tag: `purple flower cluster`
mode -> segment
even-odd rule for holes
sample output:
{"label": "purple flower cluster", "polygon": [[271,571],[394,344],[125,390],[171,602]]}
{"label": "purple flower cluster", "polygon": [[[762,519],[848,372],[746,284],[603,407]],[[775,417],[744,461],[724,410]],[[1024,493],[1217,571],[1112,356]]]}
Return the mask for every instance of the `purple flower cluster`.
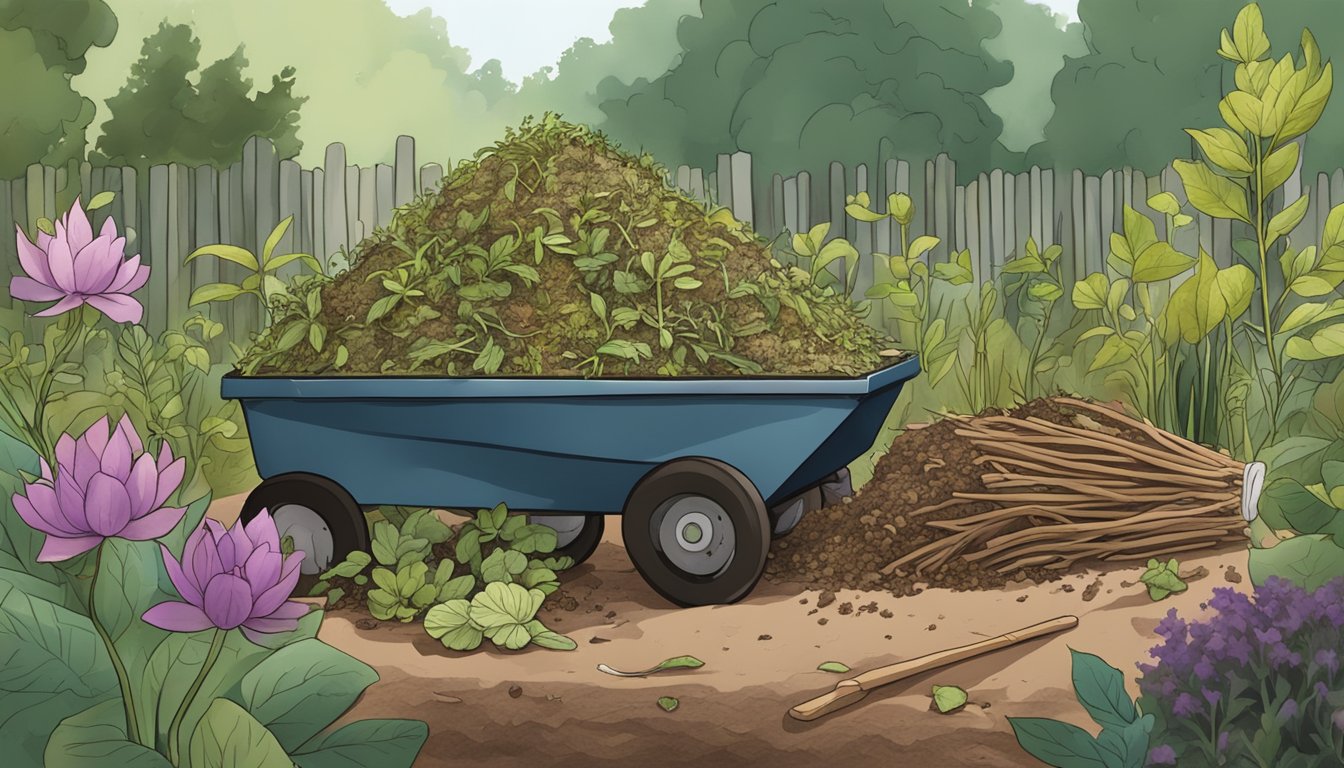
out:
{"label": "purple flower cluster", "polygon": [[1216,588],[1208,606],[1214,615],[1204,621],[1186,621],[1170,610],[1155,631],[1165,641],[1151,650],[1155,664],[1140,664],[1141,711],[1157,716],[1150,764],[1185,764],[1185,760],[1216,762],[1216,756],[1229,761],[1250,745],[1265,713],[1274,717],[1283,734],[1282,747],[1310,755],[1327,746],[1341,743],[1333,725],[1344,718],[1344,675],[1340,674],[1340,657],[1344,650],[1344,579],[1337,579],[1310,593],[1280,578],[1271,578],[1250,596],[1228,588]]}

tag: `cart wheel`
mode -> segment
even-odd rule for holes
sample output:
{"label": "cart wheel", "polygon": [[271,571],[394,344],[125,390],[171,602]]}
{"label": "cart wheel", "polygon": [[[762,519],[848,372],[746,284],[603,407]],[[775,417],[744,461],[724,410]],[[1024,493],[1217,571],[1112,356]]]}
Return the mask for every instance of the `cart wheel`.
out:
{"label": "cart wheel", "polygon": [[245,523],[256,517],[263,509],[269,510],[281,537],[292,536],[295,549],[306,553],[300,572],[306,575],[319,574],[340,562],[353,551],[369,549],[367,527],[362,509],[344,488],[334,481],[318,475],[303,473],[291,473],[268,478],[252,491],[244,503],[241,518]]}
{"label": "cart wheel", "polygon": [[552,555],[571,557],[576,565],[583,563],[595,552],[602,538],[605,527],[605,517],[599,514],[589,515],[548,515],[536,514],[531,516],[530,522],[546,526],[556,531],[557,543]]}
{"label": "cart wheel", "polygon": [[636,569],[656,592],[678,605],[689,606],[733,603],[748,594],[762,576],[770,543],[770,522],[763,500],[753,483],[737,469],[716,460],[700,458],[678,459],[656,468],[637,484],[624,506],[622,529],[625,546]]}
{"label": "cart wheel", "polygon": [[778,539],[788,535],[807,514],[822,508],[823,504],[823,493],[821,488],[817,486],[809,489],[779,505],[771,509],[770,514],[772,537]]}

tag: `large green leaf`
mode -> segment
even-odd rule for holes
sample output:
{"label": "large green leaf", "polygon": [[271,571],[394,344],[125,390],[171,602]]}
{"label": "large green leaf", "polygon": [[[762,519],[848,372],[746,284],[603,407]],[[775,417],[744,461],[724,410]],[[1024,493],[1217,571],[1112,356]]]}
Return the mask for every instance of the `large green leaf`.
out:
{"label": "large green leaf", "polygon": [[531,638],[526,625],[535,615],[545,597],[545,593],[535,589],[529,590],[517,584],[494,582],[486,585],[483,591],[473,598],[470,609],[471,622],[482,628],[485,635],[497,644],[510,649],[517,649],[526,645]]}
{"label": "large green leaf", "polygon": [[453,650],[464,651],[474,650],[481,644],[483,637],[482,629],[471,621],[470,615],[471,605],[466,599],[451,599],[429,609],[423,622],[426,631],[430,636],[440,640],[445,646]]}
{"label": "large green leaf", "polygon": [[1128,768],[1146,765],[1149,748],[1149,737],[1155,722],[1154,715],[1148,714],[1121,728],[1104,728],[1096,739],[1101,756],[1108,766],[1119,768]]}
{"label": "large green leaf", "polygon": [[1010,718],[1009,722],[1021,747],[1030,754],[1045,763],[1058,768],[1108,768],[1095,739],[1084,730],[1076,726],[1058,721],[1040,718]]}
{"label": "large green leaf", "polygon": [[377,766],[381,768],[409,768],[413,764],[428,736],[428,726],[421,721],[405,720],[363,720],[345,726],[306,745],[290,757],[301,768],[355,768],[365,766]]}
{"label": "large green leaf", "polygon": [[1135,721],[1138,716],[1134,703],[1125,689],[1123,674],[1095,655],[1070,649],[1072,660],[1072,679],[1076,696],[1095,721],[1104,728],[1122,729]]}
{"label": "large green leaf", "polygon": [[1196,262],[1188,256],[1177,251],[1166,242],[1157,242],[1140,252],[1134,263],[1132,278],[1135,283],[1161,282],[1175,277],[1188,270]]}
{"label": "large green leaf", "polygon": [[39,456],[30,446],[0,429],[0,492],[3,496],[0,500],[0,564],[23,571],[54,584],[64,584],[63,576],[55,565],[48,563],[38,563],[36,559],[44,541],[44,535],[28,526],[15,511],[12,501],[13,494],[23,492],[24,474],[35,477],[40,473]]}
{"label": "large green leaf", "polygon": [[1175,160],[1173,166],[1182,179],[1190,203],[1203,213],[1218,218],[1234,219],[1249,222],[1248,204],[1245,190],[1230,179],[1215,174],[1205,163]]}
{"label": "large green leaf", "polygon": [[245,765],[251,768],[292,768],[293,763],[274,735],[236,703],[227,699],[217,698],[212,701],[191,736],[188,754],[192,768],[234,768]]}
{"label": "large green leaf", "polygon": [[1321,521],[1333,516],[1336,510],[1310,491],[1299,481],[1289,478],[1279,478],[1264,488],[1257,505],[1259,514],[1266,524],[1275,529],[1293,528],[1304,533],[1318,533],[1318,527],[1298,528],[1297,525]]}
{"label": "large green leaf", "polygon": [[171,768],[171,763],[158,752],[129,740],[126,733],[124,711],[119,699],[114,699],[103,702],[63,720],[52,733],[45,749],[44,768],[86,768],[90,766],[116,765],[120,768]]}
{"label": "large green leaf", "polygon": [[1271,548],[1251,548],[1248,568],[1253,583],[1262,585],[1269,576],[1277,576],[1289,580],[1307,590],[1314,590],[1332,579],[1344,576],[1344,548],[1325,535],[1301,535],[1282,541]]}
{"label": "large green leaf", "polygon": [[279,650],[248,672],[241,681],[240,692],[243,704],[255,719],[270,730],[283,747],[292,752],[323,730],[349,708],[366,688],[378,680],[378,674],[366,664],[316,639],[300,641]]}
{"label": "large green leaf", "polygon": [[158,544],[153,541],[130,541],[112,538],[103,543],[95,597],[99,620],[116,647],[129,679],[135,680],[140,678],[151,654],[168,633],[143,621],[140,617],[153,606],[176,596],[163,591],[159,585],[168,583]]}
{"label": "large green leaf", "polygon": [[10,581],[0,580],[0,707],[0,742],[5,745],[7,759],[18,765],[40,765],[49,735],[62,719],[116,696],[117,682],[105,650],[87,618],[45,600],[25,594]]}
{"label": "large green leaf", "polygon": [[1080,310],[1100,310],[1106,307],[1107,298],[1110,290],[1110,281],[1104,273],[1092,273],[1074,285],[1072,293],[1072,300],[1075,307]]}

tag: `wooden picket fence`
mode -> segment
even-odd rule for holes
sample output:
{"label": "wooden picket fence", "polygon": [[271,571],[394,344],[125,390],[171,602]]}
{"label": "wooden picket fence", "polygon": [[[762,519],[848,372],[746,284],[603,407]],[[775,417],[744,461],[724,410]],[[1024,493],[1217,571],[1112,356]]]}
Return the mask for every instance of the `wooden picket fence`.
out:
{"label": "wooden picket fence", "polygon": [[[188,300],[194,287],[221,280],[240,281],[243,268],[205,257],[183,266],[185,256],[202,244],[227,243],[259,252],[273,227],[286,216],[294,219],[277,252],[310,252],[329,265],[378,228],[390,223],[394,209],[437,187],[446,169],[436,162],[417,165],[414,139],[398,137],[393,165],[348,166],[344,144],[329,145],[323,166],[307,169],[290,160],[280,160],[271,142],[256,137],[247,143],[241,159],[226,169],[161,164],[139,174],[134,168],[78,166],[78,173],[34,164],[23,178],[0,183],[0,223],[7,218],[31,234],[39,217],[55,218],[78,193],[86,201],[103,190],[116,192],[115,202],[98,212],[95,224],[112,215],[121,229],[131,228],[129,250],[140,253],[152,269],[149,284],[140,292],[149,331],[158,332],[189,315]],[[1022,174],[993,170],[958,185],[956,164],[945,154],[927,162],[885,161],[879,169],[831,163],[827,179],[813,179],[807,172],[788,177],[754,170],[750,154],[721,155],[713,171],[683,166],[670,171],[669,183],[702,200],[724,206],[767,237],[806,230],[823,221],[831,222],[830,237],[846,236],[859,250],[858,293],[886,276],[884,261],[871,255],[899,251],[896,222],[861,223],[845,215],[846,196],[867,191],[876,210],[885,211],[888,193],[909,193],[918,211],[908,236],[935,235],[943,241],[931,258],[946,258],[947,249],[970,250],[978,279],[989,279],[1032,238],[1043,247],[1057,243],[1064,247],[1066,278],[1106,269],[1110,233],[1122,231],[1124,205],[1154,217],[1159,238],[1166,236],[1164,220],[1147,206],[1149,197],[1164,190],[1187,202],[1179,177],[1171,167],[1152,177],[1127,168],[1090,177],[1079,171],[1034,168]],[[1309,192],[1309,213],[1292,237],[1299,243],[1318,242],[1330,204],[1344,203],[1344,170],[1303,180],[1300,167],[1273,201],[1277,209]],[[1233,242],[1248,232],[1225,220],[1214,220],[1189,210],[1198,223],[1177,233],[1176,245],[1189,254],[1202,247],[1224,266],[1234,262]],[[256,302],[246,299],[206,311],[225,324],[232,339],[241,342],[259,328],[261,314]],[[0,237],[0,281],[19,271],[14,239]],[[0,291],[0,311],[12,309],[7,291]],[[285,269],[286,276],[300,269],[297,263]]]}

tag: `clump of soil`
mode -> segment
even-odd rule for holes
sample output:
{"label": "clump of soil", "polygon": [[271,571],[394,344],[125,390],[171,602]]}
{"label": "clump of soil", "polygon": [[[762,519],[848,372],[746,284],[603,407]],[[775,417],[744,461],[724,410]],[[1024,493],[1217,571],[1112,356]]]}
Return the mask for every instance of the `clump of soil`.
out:
{"label": "clump of soil", "polygon": [[896,361],[891,340],[864,321],[864,312],[846,297],[814,283],[807,272],[774,259],[770,245],[723,209],[711,210],[667,184],[665,171],[649,157],[623,153],[602,135],[549,114],[537,124],[529,121],[451,172],[438,193],[424,196],[398,211],[393,223],[358,245],[349,270],[333,278],[312,276],[273,298],[273,320],[240,361],[239,370],[248,375],[335,375],[414,374],[428,376],[678,376],[750,374],[860,375]]}
{"label": "clump of soil", "polygon": [[[808,514],[788,536],[774,542],[765,577],[773,581],[799,583],[818,589],[887,589],[899,595],[917,594],[926,585],[962,590],[993,588],[1012,582],[1057,580],[1062,570],[1033,567],[1003,573],[980,567],[957,556],[941,567],[916,574],[903,568],[882,573],[889,564],[948,534],[924,524],[930,521],[970,517],[997,508],[993,501],[971,501],[922,512],[954,498],[954,493],[986,493],[982,475],[987,469],[974,463],[980,452],[970,439],[957,435],[958,421],[946,418],[926,426],[908,429],[894,440],[889,451],[876,464],[872,480],[850,501]],[[1104,430],[1124,440],[1155,446],[1151,438],[1119,421],[1105,424],[1053,400],[1036,400],[1009,411],[990,411],[985,415],[1005,415],[1017,419],[1038,418],[1055,424]]]}

